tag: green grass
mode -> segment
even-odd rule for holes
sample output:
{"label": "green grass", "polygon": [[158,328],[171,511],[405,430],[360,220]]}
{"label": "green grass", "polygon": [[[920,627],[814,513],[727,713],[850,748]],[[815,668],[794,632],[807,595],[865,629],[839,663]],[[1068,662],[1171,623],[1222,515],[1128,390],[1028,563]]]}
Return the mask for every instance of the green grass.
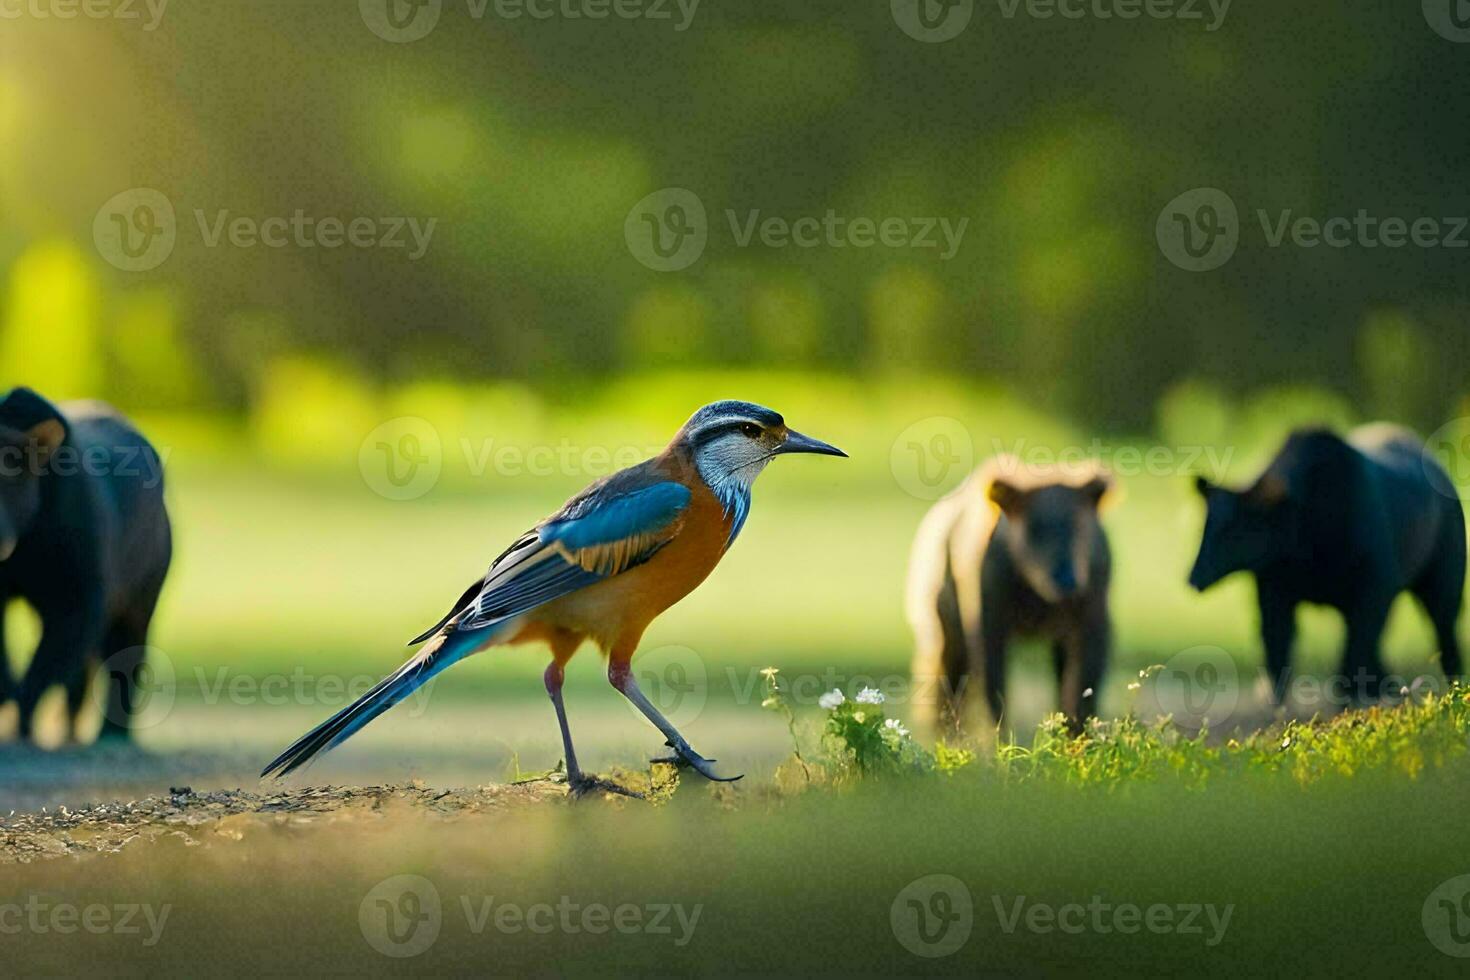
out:
{"label": "green grass", "polygon": [[1082,736],[1068,736],[1062,715],[1047,719],[1032,746],[1002,745],[997,750],[995,769],[1006,780],[1053,780],[1111,788],[1138,780],[1174,779],[1199,788],[1241,773],[1271,778],[1285,775],[1304,785],[1335,775],[1348,777],[1375,770],[1394,769],[1415,777],[1426,769],[1459,762],[1466,753],[1470,729],[1470,689],[1456,686],[1443,696],[1432,696],[1396,707],[1343,713],[1330,720],[1289,721],[1220,743],[1204,731],[1186,736],[1164,722],[1146,726],[1133,717],[1112,721],[1093,719]]}
{"label": "green grass", "polygon": [[[69,974],[94,969],[192,975],[201,962],[227,963],[238,972],[352,974],[407,971],[583,974],[688,972],[879,975],[950,974],[1011,976],[1083,971],[1091,975],[1453,975],[1463,968],[1434,945],[1451,937],[1435,896],[1466,872],[1459,816],[1470,804],[1463,695],[1457,704],[1325,727],[1292,746],[1220,749],[1202,785],[1172,747],[1146,765],[1097,767],[1105,749],[1076,743],[1033,750],[1029,761],[971,767],[952,774],[867,780],[795,794],[754,786],[731,790],[686,784],[664,805],[600,803],[452,817],[394,808],[314,820],[233,818],[193,827],[106,857],[7,868],[7,900],[169,906],[169,918],[157,944],[144,947],[141,936],[24,930],[7,938],[7,953],[32,972]],[[510,918],[500,928],[476,918],[487,902],[499,906],[680,905],[698,916],[691,931],[590,934],[557,925],[538,933]],[[384,958],[368,941],[383,882],[401,874],[425,878],[440,902],[437,938],[412,960]],[[956,950],[939,959],[910,952],[915,897],[923,908],[952,915]],[[1145,757],[1134,734],[1104,748]],[[1308,758],[1331,760],[1303,780],[1298,763]],[[1403,765],[1403,751],[1427,752],[1425,765]],[[1346,749],[1360,763],[1345,768],[1334,756]],[[935,875],[949,900],[935,904]]]}
{"label": "green grass", "polygon": [[1027,742],[950,735],[937,741],[932,752],[905,728],[882,693],[868,688],[852,699],[833,694],[822,710],[818,726],[795,710],[788,683],[777,669],[764,670],[761,707],[785,720],[793,756],[777,773],[777,784],[791,791],[895,777],[952,777],[982,771],[1007,783],[1049,781],[1114,790],[1147,781],[1167,780],[1198,789],[1238,774],[1277,779],[1284,773],[1304,785],[1327,778],[1394,768],[1410,776],[1460,760],[1470,749],[1470,689],[1455,681],[1441,694],[1430,692],[1405,698],[1400,703],[1344,712],[1330,718],[1282,719],[1250,731],[1233,731],[1222,738],[1207,727],[1185,732],[1168,716],[1145,721],[1132,713],[1117,719],[1092,718],[1075,731],[1060,711],[1047,717]]}

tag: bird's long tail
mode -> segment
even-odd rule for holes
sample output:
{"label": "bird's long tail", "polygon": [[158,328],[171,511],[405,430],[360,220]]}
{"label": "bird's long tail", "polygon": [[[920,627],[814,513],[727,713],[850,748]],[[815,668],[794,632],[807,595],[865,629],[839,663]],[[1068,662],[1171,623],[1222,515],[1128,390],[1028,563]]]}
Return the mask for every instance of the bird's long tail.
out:
{"label": "bird's long tail", "polygon": [[477,649],[485,640],[484,631],[468,631],[438,636],[392,674],[382,680],[364,695],[295,741],[261,772],[262,778],[279,778],[287,775],[343,742],[384,712],[407,697],[442,671]]}

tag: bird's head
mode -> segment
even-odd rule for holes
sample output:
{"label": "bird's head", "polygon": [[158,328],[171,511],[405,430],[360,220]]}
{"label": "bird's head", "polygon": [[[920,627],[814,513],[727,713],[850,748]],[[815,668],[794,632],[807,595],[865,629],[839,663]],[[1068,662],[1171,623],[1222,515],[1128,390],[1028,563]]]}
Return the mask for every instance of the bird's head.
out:
{"label": "bird's head", "polygon": [[803,453],[846,456],[840,449],[787,428],[781,415],[767,408],[748,402],[728,400],[709,404],[695,412],[676,435],[673,445],[692,459],[706,483],[716,487],[728,485],[733,482],[747,487],[772,459],[783,454]]}

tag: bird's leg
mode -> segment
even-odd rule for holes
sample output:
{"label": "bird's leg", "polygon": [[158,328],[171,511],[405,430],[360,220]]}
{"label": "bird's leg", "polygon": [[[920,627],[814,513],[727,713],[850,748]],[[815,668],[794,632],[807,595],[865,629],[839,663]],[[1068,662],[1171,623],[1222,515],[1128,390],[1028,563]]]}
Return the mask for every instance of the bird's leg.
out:
{"label": "bird's leg", "polygon": [[569,790],[573,796],[580,796],[592,790],[599,790],[640,799],[643,795],[607,781],[585,776],[581,771],[577,761],[563,702],[562,689],[564,678],[564,668],[561,662],[552,661],[545,672],[544,683],[556,712],[563,742]]}
{"label": "bird's leg", "polygon": [[640,710],[666,737],[666,744],[674,750],[675,759],[652,760],[658,762],[671,762],[690,766],[706,778],[718,782],[731,782],[741,779],[742,775],[731,777],[722,777],[716,774],[711,763],[718,760],[706,759],[693,750],[687,741],[647,698],[637,684],[628,662],[615,657],[611,660],[609,668],[609,679],[613,686]]}
{"label": "bird's leg", "polygon": [[560,663],[552,662],[544,673],[544,683],[556,712],[563,744],[569,783],[576,783],[582,779],[570,733],[562,696],[562,689],[564,678],[564,668]]}

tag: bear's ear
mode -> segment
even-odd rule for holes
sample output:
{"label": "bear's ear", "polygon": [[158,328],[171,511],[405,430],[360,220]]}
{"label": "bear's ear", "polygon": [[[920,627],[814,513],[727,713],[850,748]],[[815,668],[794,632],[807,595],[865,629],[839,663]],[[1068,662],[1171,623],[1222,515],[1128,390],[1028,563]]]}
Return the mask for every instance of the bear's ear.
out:
{"label": "bear's ear", "polygon": [[64,423],[59,417],[42,421],[27,431],[28,438],[34,441],[38,447],[44,454],[48,454],[60,446],[65,440],[67,431]]}
{"label": "bear's ear", "polygon": [[31,389],[24,387],[16,387],[0,403],[0,426],[22,433],[27,440],[34,443],[43,458],[63,443],[68,435],[68,426],[56,406]]}
{"label": "bear's ear", "polygon": [[1104,473],[1099,473],[1081,487],[1080,491],[1088,502],[1095,508],[1099,506],[1104,498],[1113,487],[1113,480],[1110,474]]}
{"label": "bear's ear", "polygon": [[996,477],[987,488],[987,496],[1006,513],[1016,513],[1023,509],[1027,494],[1003,477]]}
{"label": "bear's ear", "polygon": [[1289,486],[1287,480],[1280,474],[1267,470],[1250,490],[1249,495],[1252,502],[1260,506],[1269,508],[1274,507],[1286,501],[1289,495]]}

